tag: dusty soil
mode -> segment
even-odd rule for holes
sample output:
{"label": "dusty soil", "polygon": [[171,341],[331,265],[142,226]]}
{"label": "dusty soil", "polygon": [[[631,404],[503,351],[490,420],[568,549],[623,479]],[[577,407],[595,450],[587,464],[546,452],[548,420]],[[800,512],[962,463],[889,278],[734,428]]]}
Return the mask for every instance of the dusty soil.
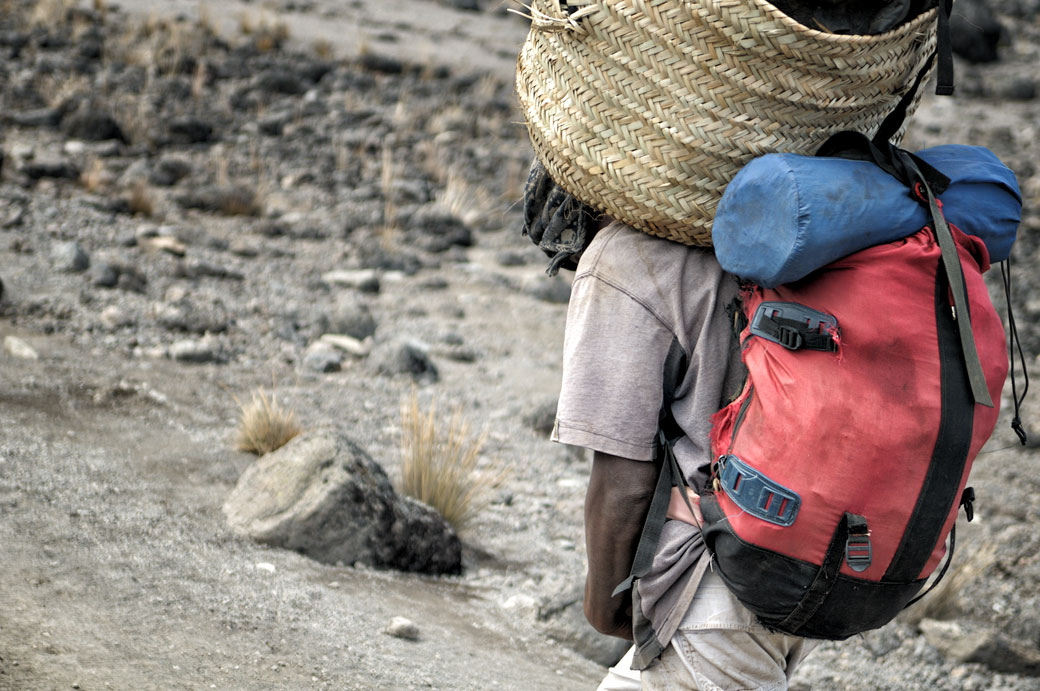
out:
{"label": "dusty soil", "polygon": [[[557,386],[568,280],[544,277],[544,259],[518,233],[518,199],[530,152],[511,93],[512,62],[527,27],[495,6],[469,12],[430,0],[206,3],[125,1],[123,10],[61,12],[45,1],[0,1],[0,152],[0,340],[0,623],[0,689],[593,688],[616,647],[588,631],[579,617],[584,560],[580,509],[588,467],[583,455],[545,441]],[[337,425],[394,474],[399,466],[400,402],[415,389],[423,403],[462,407],[474,426],[490,430],[486,462],[501,458],[513,468],[509,480],[463,533],[465,574],[442,579],[325,564],[236,537],[225,525],[221,504],[253,456],[232,449],[238,404],[261,385],[295,408],[305,425]],[[1040,516],[1035,450],[1018,448],[1004,421],[978,464],[979,517],[962,529],[957,564],[941,597],[878,633],[820,649],[797,676],[797,689],[1037,689],[1036,672],[1007,659],[958,658],[922,633],[921,618],[996,631],[1032,651],[1040,647],[1040,546],[1034,529]],[[928,99],[909,136],[915,146],[952,141],[988,145],[1020,174],[1028,210],[1016,256],[1016,305],[1030,370],[1040,341],[1040,286],[1034,273],[1038,197],[1035,80],[1039,25],[1021,2],[1002,15],[1011,30],[1000,66],[959,65],[961,97],[951,103]],[[419,379],[380,368],[377,353],[403,341],[417,344],[438,372]],[[324,333],[364,330],[371,316],[373,355],[332,357],[314,346]],[[419,641],[395,639],[383,631],[395,615],[417,623]]]}

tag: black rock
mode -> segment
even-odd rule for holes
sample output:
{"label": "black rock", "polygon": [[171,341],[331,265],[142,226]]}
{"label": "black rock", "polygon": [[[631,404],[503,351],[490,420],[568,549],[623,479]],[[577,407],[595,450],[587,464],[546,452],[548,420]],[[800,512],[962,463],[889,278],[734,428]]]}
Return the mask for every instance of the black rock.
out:
{"label": "black rock", "polygon": [[186,161],[179,158],[164,156],[155,165],[149,175],[149,182],[155,186],[166,187],[172,186],[191,173],[191,165]]}
{"label": "black rock", "polygon": [[112,116],[103,110],[88,106],[85,106],[65,118],[61,125],[67,137],[88,141],[118,140],[125,143],[128,141],[122,129]]}
{"label": "black rock", "polygon": [[24,127],[55,127],[59,125],[63,116],[63,111],[59,108],[41,108],[28,111],[12,113],[8,116],[14,124]]}
{"label": "black rock", "polygon": [[970,62],[983,63],[998,61],[998,43],[1004,33],[1004,29],[985,0],[958,0],[953,6],[950,21],[951,42],[954,53]]}
{"label": "black rock", "polygon": [[91,284],[98,287],[113,288],[117,286],[120,273],[117,267],[107,263],[102,262],[92,266],[90,273]]}
{"label": "black rock", "polygon": [[199,118],[190,116],[186,116],[171,119],[167,126],[167,142],[176,145],[189,145],[213,141],[214,129],[211,124]]}
{"label": "black rock", "polygon": [[400,74],[404,72],[404,63],[399,59],[384,55],[380,55],[372,53],[366,53],[360,57],[358,61],[361,67],[370,71],[388,74]]}
{"label": "black rock", "polygon": [[272,69],[262,72],[255,78],[253,86],[257,89],[265,92],[288,95],[300,95],[306,92],[309,86],[301,76],[285,70]]}
{"label": "black rock", "polygon": [[400,339],[381,344],[370,354],[370,359],[373,363],[378,373],[391,376],[402,374],[410,375],[415,380],[431,383],[438,381],[439,375],[437,369],[431,360],[425,347],[419,343],[405,339]]}
{"label": "black rock", "polygon": [[80,169],[67,158],[46,157],[38,159],[34,159],[23,163],[20,169],[22,173],[32,180],[38,180],[43,178],[76,179],[80,174]]}

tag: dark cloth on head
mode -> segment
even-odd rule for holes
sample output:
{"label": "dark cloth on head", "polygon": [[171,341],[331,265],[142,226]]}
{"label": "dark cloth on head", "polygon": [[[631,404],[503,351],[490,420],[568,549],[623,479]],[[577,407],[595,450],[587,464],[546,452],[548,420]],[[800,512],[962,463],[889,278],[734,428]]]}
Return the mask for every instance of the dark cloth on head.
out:
{"label": "dark cloth on head", "polygon": [[770,0],[778,9],[805,26],[830,33],[864,35],[886,33],[937,4],[932,0]]}

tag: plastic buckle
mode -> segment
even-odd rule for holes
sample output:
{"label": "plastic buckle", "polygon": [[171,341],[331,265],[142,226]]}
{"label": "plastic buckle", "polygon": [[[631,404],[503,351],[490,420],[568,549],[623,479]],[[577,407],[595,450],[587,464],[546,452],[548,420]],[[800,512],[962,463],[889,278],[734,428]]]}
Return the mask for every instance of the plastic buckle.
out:
{"label": "plastic buckle", "polygon": [[846,548],[846,561],[851,569],[856,572],[862,572],[869,568],[872,562],[872,548],[869,533],[863,534],[850,534],[847,539]]}
{"label": "plastic buckle", "polygon": [[804,336],[798,331],[786,326],[781,325],[777,327],[777,342],[786,348],[792,350],[797,350],[803,346],[805,342]]}
{"label": "plastic buckle", "polygon": [[721,487],[721,491],[735,504],[746,513],[773,524],[785,527],[792,525],[800,509],[801,499],[797,493],[772,480],[734,455],[728,454],[718,458],[718,474],[715,479]]}

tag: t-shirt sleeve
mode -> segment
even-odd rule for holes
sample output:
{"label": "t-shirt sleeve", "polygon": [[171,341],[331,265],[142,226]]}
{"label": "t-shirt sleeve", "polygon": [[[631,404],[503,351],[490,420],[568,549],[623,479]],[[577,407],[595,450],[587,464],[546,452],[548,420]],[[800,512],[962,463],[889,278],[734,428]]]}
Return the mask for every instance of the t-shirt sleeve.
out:
{"label": "t-shirt sleeve", "polygon": [[586,275],[575,281],[568,311],[564,343],[562,386],[552,440],[634,460],[652,460],[663,393],[663,367],[674,337],[672,331],[650,310],[634,297],[595,275]]}

